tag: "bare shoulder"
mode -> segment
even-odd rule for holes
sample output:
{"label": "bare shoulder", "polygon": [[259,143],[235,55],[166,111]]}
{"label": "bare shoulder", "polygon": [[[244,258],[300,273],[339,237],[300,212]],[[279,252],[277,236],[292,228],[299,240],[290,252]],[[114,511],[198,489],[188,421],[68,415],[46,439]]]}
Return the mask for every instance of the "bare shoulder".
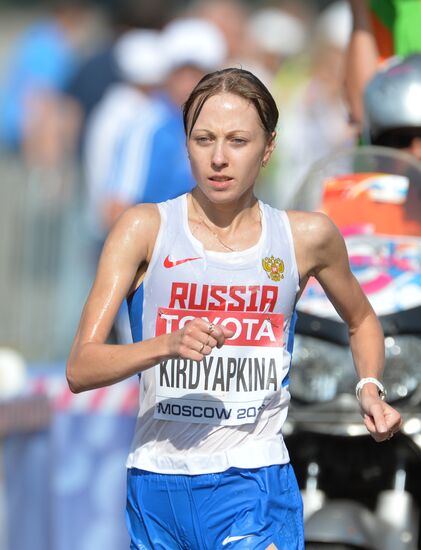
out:
{"label": "bare shoulder", "polygon": [[332,261],[337,256],[342,258],[346,251],[342,235],[337,227],[328,216],[319,212],[287,211],[293,237],[295,250],[300,272],[302,276],[313,273]]}
{"label": "bare shoulder", "polygon": [[322,213],[318,212],[292,211],[287,212],[291,227],[292,232],[295,240],[307,242],[313,245],[322,244],[322,245],[326,244],[326,239],[334,238],[339,234],[339,230],[329,217]]}
{"label": "bare shoulder", "polygon": [[150,259],[160,226],[160,217],[159,210],[156,204],[139,204],[127,209],[119,218],[110,233],[105,244],[104,252],[115,251],[118,253],[133,253],[141,261]]}
{"label": "bare shoulder", "polygon": [[158,206],[155,204],[146,203],[144,204],[138,204],[127,209],[120,217],[117,221],[113,229],[117,231],[128,231],[126,230],[139,231],[150,230],[155,231],[159,229],[160,217]]}

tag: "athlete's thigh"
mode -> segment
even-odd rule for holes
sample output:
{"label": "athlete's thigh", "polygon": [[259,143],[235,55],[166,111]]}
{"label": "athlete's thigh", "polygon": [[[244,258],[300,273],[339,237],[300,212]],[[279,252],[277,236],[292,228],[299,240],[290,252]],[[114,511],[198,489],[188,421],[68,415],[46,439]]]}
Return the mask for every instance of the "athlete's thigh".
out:
{"label": "athlete's thigh", "polygon": [[209,547],[231,550],[265,550],[266,548],[282,550],[302,550],[304,546],[302,500],[292,467],[288,464],[252,470],[232,470],[222,475],[217,488],[209,499],[203,499],[200,509],[203,524],[207,531],[207,538],[214,544]]}
{"label": "athlete's thigh", "polygon": [[168,501],[166,488],[160,483],[155,482],[158,476],[134,469],[129,469],[127,477],[127,492],[126,523],[131,541],[130,550],[176,550],[182,548],[177,539],[176,528],[174,522],[172,504]]}

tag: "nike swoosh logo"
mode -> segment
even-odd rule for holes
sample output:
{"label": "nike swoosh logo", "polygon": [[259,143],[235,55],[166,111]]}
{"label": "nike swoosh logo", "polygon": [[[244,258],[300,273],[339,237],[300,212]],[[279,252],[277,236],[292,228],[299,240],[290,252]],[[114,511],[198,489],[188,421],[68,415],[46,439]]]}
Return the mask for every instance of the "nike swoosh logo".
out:
{"label": "nike swoosh logo", "polygon": [[191,261],[202,259],[201,257],[197,257],[187,258],[179,260],[171,260],[169,254],[164,260],[163,264],[165,268],[171,268],[184,263]]}
{"label": "nike swoosh logo", "polygon": [[250,534],[249,535],[237,536],[229,536],[225,538],[222,542],[223,547],[224,546],[230,543],[250,537],[254,537],[256,535]]}

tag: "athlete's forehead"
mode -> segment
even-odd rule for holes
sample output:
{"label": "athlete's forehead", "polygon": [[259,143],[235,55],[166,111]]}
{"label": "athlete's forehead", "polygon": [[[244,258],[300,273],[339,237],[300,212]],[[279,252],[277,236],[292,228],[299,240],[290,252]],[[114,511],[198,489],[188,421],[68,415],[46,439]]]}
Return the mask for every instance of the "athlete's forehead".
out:
{"label": "athlete's forehead", "polygon": [[232,132],[237,131],[254,132],[262,129],[262,125],[255,107],[249,100],[238,95],[226,92],[221,92],[207,98],[202,107],[193,128],[192,127],[191,132],[204,131],[213,131],[219,129]]}

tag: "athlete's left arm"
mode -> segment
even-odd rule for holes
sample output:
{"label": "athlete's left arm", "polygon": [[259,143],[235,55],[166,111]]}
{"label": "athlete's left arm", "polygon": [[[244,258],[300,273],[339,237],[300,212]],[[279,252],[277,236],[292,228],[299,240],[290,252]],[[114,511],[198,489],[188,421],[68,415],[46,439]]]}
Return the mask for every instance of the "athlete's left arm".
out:
{"label": "athlete's left arm", "polygon": [[[384,364],[384,335],[375,312],[350,269],[348,255],[342,235],[330,219],[322,214],[308,213],[301,221],[301,231],[307,226],[308,230],[302,247],[298,242],[298,257],[305,258],[304,273],[299,273],[305,279],[312,275],[319,281],[338,313],[348,325],[351,349],[356,370],[360,378],[373,377],[381,380]],[[363,385],[361,393],[361,407],[367,429],[377,441],[383,441],[400,428],[401,419],[398,412],[380,399],[377,386],[371,383]]]}

